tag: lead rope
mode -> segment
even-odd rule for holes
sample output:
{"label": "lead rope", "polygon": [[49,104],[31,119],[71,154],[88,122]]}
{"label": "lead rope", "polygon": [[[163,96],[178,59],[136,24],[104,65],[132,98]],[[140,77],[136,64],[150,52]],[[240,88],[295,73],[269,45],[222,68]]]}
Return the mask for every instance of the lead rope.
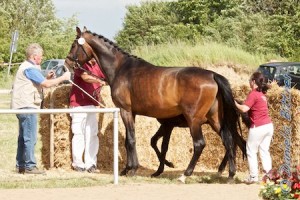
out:
{"label": "lead rope", "polygon": [[[78,85],[76,84],[70,79],[71,80],[68,80],[71,84],[75,86],[83,92],[89,97],[95,101],[97,102],[100,107],[105,108],[106,106],[97,100],[91,95],[88,93]],[[68,71],[70,70],[64,65],[65,70]]]}
{"label": "lead rope", "polygon": [[88,93],[83,89],[72,81],[73,80],[68,80],[71,84],[75,86],[83,92],[89,97],[98,103],[100,107],[105,108],[106,106],[97,100],[91,95]]}

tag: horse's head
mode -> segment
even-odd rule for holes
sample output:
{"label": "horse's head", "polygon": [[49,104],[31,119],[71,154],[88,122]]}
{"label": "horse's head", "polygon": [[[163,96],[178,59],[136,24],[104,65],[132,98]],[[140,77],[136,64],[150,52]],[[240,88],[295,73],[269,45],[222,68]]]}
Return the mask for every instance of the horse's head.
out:
{"label": "horse's head", "polygon": [[81,28],[76,27],[77,34],[75,39],[74,42],[73,42],[69,53],[65,60],[66,67],[71,71],[73,71],[74,68],[77,68],[81,66],[92,58],[94,57],[94,55],[92,47],[88,44],[87,39],[88,41],[88,35],[85,34],[86,30],[86,28],[85,26],[82,32],[80,29]]}

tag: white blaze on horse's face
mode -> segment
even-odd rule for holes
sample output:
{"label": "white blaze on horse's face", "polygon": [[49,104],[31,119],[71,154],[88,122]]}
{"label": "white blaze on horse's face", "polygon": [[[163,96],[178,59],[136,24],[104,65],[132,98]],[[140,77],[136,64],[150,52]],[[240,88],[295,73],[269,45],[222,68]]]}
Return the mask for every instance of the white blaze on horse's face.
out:
{"label": "white blaze on horse's face", "polygon": [[82,45],[86,42],[84,38],[80,37],[78,40],[78,44],[81,45]]}

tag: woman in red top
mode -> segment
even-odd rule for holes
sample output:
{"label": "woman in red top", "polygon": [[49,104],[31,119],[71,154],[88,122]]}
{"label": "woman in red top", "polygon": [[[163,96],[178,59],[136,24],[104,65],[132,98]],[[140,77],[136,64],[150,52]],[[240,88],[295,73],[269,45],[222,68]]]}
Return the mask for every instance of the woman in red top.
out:
{"label": "woman in red top", "polygon": [[251,91],[248,95],[246,100],[245,100],[244,104],[240,104],[236,103],[237,108],[242,112],[248,112],[249,117],[251,122],[246,148],[247,148],[247,155],[250,173],[248,178],[244,182],[248,184],[258,182],[258,164],[257,155],[258,151],[259,151],[263,169],[266,174],[272,169],[272,160],[270,154],[269,149],[273,134],[274,128],[270,117],[269,116],[267,100],[265,94],[265,93],[268,88],[264,81],[264,77],[261,72],[254,72],[249,81]]}
{"label": "woman in red top", "polygon": [[[86,170],[89,172],[95,172],[96,170],[97,156],[99,147],[98,130],[98,126],[97,113],[84,113],[71,113],[70,115],[72,119],[72,124],[71,126],[73,134],[72,143],[72,165],[74,170],[82,172]],[[100,98],[100,94],[93,95],[95,91],[99,91],[100,87],[106,83],[100,79],[104,79],[104,76],[95,60],[93,59],[83,65],[83,68],[91,73],[91,75],[81,69],[76,69],[74,75],[74,82],[76,85],[73,85],[71,90],[70,97],[70,107],[74,109],[93,108],[99,105]],[[89,95],[86,94],[76,86],[77,85],[89,94]],[[94,98],[89,97],[94,95]],[[83,158],[83,153],[84,155],[84,161]]]}

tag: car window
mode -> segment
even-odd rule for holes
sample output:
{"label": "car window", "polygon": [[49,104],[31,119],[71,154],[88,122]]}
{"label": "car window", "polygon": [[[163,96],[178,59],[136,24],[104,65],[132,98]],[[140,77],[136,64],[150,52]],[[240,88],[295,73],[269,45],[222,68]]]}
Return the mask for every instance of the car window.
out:
{"label": "car window", "polygon": [[58,65],[58,62],[56,61],[52,61],[49,66],[48,69],[49,70],[50,70],[54,67]]}
{"label": "car window", "polygon": [[42,70],[46,70],[48,65],[49,65],[49,62],[51,61],[47,61],[41,64],[41,68]]}
{"label": "car window", "polygon": [[269,79],[273,79],[276,72],[276,68],[275,67],[265,66],[260,66],[259,69],[264,75],[266,77]]}
{"label": "car window", "polygon": [[300,76],[300,66],[291,66],[289,69],[289,73],[295,75]]}
{"label": "car window", "polygon": [[56,76],[58,77],[62,75],[63,73],[63,66],[58,66],[55,70]]}
{"label": "car window", "polygon": [[282,75],[283,74],[288,73],[291,67],[289,66],[284,66],[286,67],[282,67],[280,71]]}

